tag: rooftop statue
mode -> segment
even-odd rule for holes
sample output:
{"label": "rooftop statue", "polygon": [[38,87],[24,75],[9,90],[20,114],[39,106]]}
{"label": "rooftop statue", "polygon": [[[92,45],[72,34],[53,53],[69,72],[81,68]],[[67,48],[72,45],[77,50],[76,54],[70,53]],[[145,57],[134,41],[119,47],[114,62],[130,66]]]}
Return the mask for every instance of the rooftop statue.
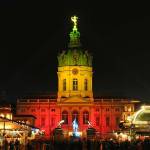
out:
{"label": "rooftop statue", "polygon": [[72,22],[74,23],[73,30],[73,31],[77,31],[77,23],[78,17],[76,16],[72,16],[74,17],[71,17]]}

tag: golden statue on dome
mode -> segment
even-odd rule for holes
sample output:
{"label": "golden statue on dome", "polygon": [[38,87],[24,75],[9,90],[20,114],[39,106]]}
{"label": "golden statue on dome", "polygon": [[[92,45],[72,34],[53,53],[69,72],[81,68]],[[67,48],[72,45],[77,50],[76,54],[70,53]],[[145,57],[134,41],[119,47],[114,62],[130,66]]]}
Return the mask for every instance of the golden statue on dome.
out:
{"label": "golden statue on dome", "polygon": [[71,20],[74,24],[73,29],[73,31],[77,31],[77,23],[78,17],[77,16],[73,16],[72,18],[71,16]]}

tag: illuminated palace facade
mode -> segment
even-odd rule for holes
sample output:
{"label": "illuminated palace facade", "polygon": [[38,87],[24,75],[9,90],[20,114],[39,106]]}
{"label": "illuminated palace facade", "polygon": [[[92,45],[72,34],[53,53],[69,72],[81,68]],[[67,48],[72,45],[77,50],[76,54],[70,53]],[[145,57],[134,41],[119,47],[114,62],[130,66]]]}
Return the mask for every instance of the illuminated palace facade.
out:
{"label": "illuminated palace facade", "polygon": [[90,53],[82,48],[80,42],[80,34],[77,27],[77,17],[75,16],[70,19],[73,21],[73,28],[70,34],[70,40],[68,45],[68,49],[58,54],[58,69],[57,73],[58,77],[58,92],[56,98],[48,97],[37,97],[19,98],[17,101],[17,115],[32,115],[36,117],[35,126],[45,131],[45,134],[48,138],[52,133],[53,131],[58,125],[61,120],[65,120],[61,127],[62,127],[65,135],[69,135],[72,131],[72,122],[76,117],[79,127],[79,132],[83,135],[81,136],[86,136],[86,131],[89,126],[90,121],[91,126],[95,128],[100,134],[107,134],[113,131],[118,130],[118,125],[120,120],[124,120],[130,115],[134,114],[134,106],[136,101],[129,99],[117,99],[109,98],[111,99],[99,98],[93,98],[92,83],[93,74],[92,67],[92,57]]}

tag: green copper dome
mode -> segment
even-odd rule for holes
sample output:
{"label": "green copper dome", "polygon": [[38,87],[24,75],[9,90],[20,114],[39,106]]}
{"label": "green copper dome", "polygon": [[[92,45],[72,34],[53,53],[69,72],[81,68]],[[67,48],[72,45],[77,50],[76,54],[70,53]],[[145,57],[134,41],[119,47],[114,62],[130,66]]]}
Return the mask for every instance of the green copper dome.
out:
{"label": "green copper dome", "polygon": [[77,19],[79,19],[75,16],[71,17],[72,22],[73,20],[74,25],[72,31],[70,33],[70,40],[68,46],[68,50],[66,51],[62,51],[62,52],[58,54],[58,66],[76,66],[74,65],[83,66],[92,66],[92,58],[91,53],[90,55],[88,51],[85,51],[81,49],[80,38],[80,33],[77,28]]}

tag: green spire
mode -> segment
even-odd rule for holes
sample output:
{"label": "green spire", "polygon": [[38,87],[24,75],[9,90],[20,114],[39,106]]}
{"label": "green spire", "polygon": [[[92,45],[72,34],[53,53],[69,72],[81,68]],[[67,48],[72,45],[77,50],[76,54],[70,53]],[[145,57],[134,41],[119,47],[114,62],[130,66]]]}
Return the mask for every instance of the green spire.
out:
{"label": "green spire", "polygon": [[73,23],[73,28],[71,32],[70,33],[70,40],[68,46],[69,48],[80,47],[80,32],[78,30],[77,25],[78,17],[77,16],[73,16],[72,18],[71,16],[71,20]]}

